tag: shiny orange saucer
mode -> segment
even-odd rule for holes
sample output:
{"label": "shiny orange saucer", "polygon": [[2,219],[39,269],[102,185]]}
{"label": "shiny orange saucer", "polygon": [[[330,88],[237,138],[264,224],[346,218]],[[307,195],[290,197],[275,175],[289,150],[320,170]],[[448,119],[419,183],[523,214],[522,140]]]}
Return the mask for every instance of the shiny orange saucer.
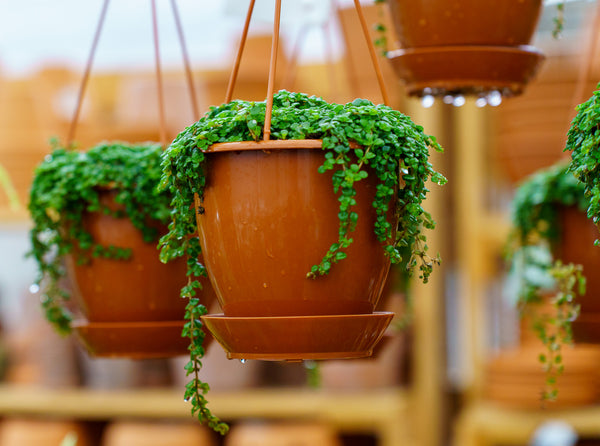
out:
{"label": "shiny orange saucer", "polygon": [[420,96],[427,94],[439,95],[450,94],[476,94],[497,90],[506,96],[517,95],[521,93],[526,85],[535,75],[544,59],[544,55],[534,47],[525,45],[516,47],[463,45],[410,48],[393,51],[387,54],[396,73],[405,83],[409,95]]}
{"label": "shiny orange saucer", "polygon": [[[188,354],[189,339],[181,337],[184,321],[143,322],[93,323],[83,320],[72,323],[74,332],[91,356],[138,359],[164,358]],[[212,338],[209,334],[205,339],[205,346]]]}
{"label": "shiny orange saucer", "polygon": [[205,325],[224,349],[230,359],[250,359],[292,361],[308,359],[341,359],[358,358],[371,356],[374,347],[381,339],[385,330],[394,316],[393,312],[377,312],[370,314],[268,317],[227,317],[222,314],[204,315],[202,319]]}

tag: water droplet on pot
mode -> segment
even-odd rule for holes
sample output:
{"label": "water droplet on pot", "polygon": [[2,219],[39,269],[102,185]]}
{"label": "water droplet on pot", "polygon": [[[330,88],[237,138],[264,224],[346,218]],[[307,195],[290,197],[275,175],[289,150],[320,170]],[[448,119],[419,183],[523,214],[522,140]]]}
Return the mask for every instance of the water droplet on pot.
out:
{"label": "water droplet on pot", "polygon": [[464,105],[466,101],[463,95],[457,95],[454,99],[452,104],[456,107],[460,107]]}
{"label": "water droplet on pot", "polygon": [[446,104],[452,104],[454,101],[454,97],[451,95],[445,95],[443,98],[443,102]]}
{"label": "water droplet on pot", "polygon": [[266,288],[268,287],[267,283],[263,283],[263,287]]}
{"label": "water droplet on pot", "polygon": [[39,285],[34,283],[35,284],[30,285],[29,290],[29,291],[31,294],[35,294],[39,292],[40,288]]}
{"label": "water droplet on pot", "polygon": [[427,94],[429,95],[424,95],[421,100],[422,106],[425,108],[429,108],[434,105],[435,99],[433,95]]}
{"label": "water droplet on pot", "polygon": [[485,96],[481,96],[477,98],[475,102],[475,105],[480,108],[485,107],[487,104],[487,100]]}
{"label": "water droplet on pot", "polygon": [[502,102],[502,96],[500,92],[495,90],[489,93],[487,98],[488,104],[494,107],[499,106]]}

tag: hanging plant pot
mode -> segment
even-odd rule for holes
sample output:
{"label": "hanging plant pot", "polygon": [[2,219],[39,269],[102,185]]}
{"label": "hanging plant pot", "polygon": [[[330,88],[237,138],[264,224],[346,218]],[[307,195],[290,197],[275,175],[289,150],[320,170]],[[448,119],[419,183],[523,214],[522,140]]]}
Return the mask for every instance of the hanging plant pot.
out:
{"label": "hanging plant pot", "polygon": [[[412,270],[418,263],[425,281],[435,260],[427,257],[421,226],[432,227],[431,217],[421,208],[427,177],[441,184],[446,180],[434,171],[427,160],[429,147],[440,148],[407,117],[387,107],[360,100],[345,105],[331,104],[314,97],[281,91],[274,95],[270,130],[274,136],[288,135],[291,139],[261,140],[266,103],[235,101],[216,108],[180,134],[166,152],[165,174],[180,206],[175,218],[183,222],[189,206],[185,198],[194,195],[199,236],[207,271],[224,313],[201,318],[231,358],[282,360],[368,357],[393,315],[374,311],[392,261],[401,262],[403,253]],[[177,249],[176,225],[164,242],[163,251]],[[310,135],[321,139],[300,139]]]}
{"label": "hanging plant pot", "polygon": [[582,265],[583,273],[586,278],[586,293],[578,298],[577,302],[580,306],[580,313],[577,319],[572,322],[573,334],[576,342],[585,343],[600,343],[600,302],[598,298],[600,291],[600,277],[597,273],[600,269],[600,249],[594,246],[594,241],[600,237],[597,227],[592,221],[588,219],[585,212],[574,207],[570,207],[562,207],[560,211],[560,242],[556,250],[556,257],[561,259],[565,263],[573,262]]}
{"label": "hanging plant pot", "polygon": [[207,155],[207,169],[210,173],[198,218],[201,243],[207,268],[224,312],[224,316],[204,316],[205,322],[232,358],[255,359],[319,359],[369,356],[393,316],[390,312],[373,312],[388,273],[390,263],[373,231],[377,215],[372,205],[376,192],[376,175],[357,184],[355,212],[362,217],[352,235],[354,242],[346,251],[347,257],[326,276],[315,279],[306,278],[307,267],[315,263],[337,237],[339,226],[337,198],[332,189],[331,176],[317,173],[323,159],[320,140],[244,142],[213,145]]}
{"label": "hanging plant pot", "polygon": [[470,94],[478,96],[492,105],[497,105],[498,98],[520,94],[526,85],[535,75],[544,58],[542,53],[529,45],[541,12],[542,0],[528,0],[517,2],[482,2],[478,0],[469,0],[458,2],[448,2],[444,0],[387,0],[401,49],[389,52],[388,56],[398,76],[405,81],[409,96],[452,96]]}
{"label": "hanging plant pot", "polygon": [[[31,254],[38,260],[43,305],[48,319],[64,334],[73,329],[91,355],[104,357],[153,358],[187,354],[188,340],[181,337],[184,321],[186,301],[178,296],[186,281],[186,264],[182,258],[166,266],[160,262],[157,247],[159,235],[167,232],[166,222],[169,216],[170,194],[154,192],[160,176],[160,161],[162,150],[159,145],[144,145],[132,146],[121,143],[99,145],[85,152],[68,151],[61,148],[55,149],[36,171],[31,193],[30,209],[34,223]],[[70,280],[73,303],[65,302],[68,290],[61,286],[60,279],[66,273]],[[216,298],[207,285],[203,297],[208,305]]]}
{"label": "hanging plant pot", "polygon": [[[105,356],[137,358],[167,357],[187,354],[188,339],[181,337],[186,301],[178,296],[186,280],[186,264],[182,258],[165,265],[159,261],[156,242],[145,242],[141,233],[127,218],[118,218],[98,212],[85,212],[82,217],[83,226],[96,242],[103,246],[117,246],[131,251],[131,256],[123,260],[93,258],[83,265],[78,263],[75,255],[67,255],[65,259],[73,288],[73,296],[83,317],[74,321],[72,325],[77,336],[93,356]],[[115,203],[116,190],[100,190],[100,204],[113,212],[124,212],[124,207]],[[205,304],[209,306],[216,298],[210,286],[205,286],[203,296]],[[167,228],[163,224],[157,228],[163,234],[167,232]]]}

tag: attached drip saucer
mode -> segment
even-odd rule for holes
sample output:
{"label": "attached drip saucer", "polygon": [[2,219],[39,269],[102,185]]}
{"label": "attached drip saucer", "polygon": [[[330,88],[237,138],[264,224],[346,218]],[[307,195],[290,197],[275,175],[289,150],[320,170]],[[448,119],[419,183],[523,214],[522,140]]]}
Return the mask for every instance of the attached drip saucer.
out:
{"label": "attached drip saucer", "polygon": [[[71,324],[75,333],[90,355],[97,357],[105,357],[139,359],[148,359],[172,357],[188,354],[189,339],[181,337],[184,321],[136,322],[89,322],[82,319]],[[205,337],[205,346],[210,341],[211,335]]]}
{"label": "attached drip saucer", "polygon": [[408,94],[412,96],[422,96],[429,93],[434,96],[455,95],[482,95],[496,90],[504,96],[512,96],[521,94],[525,86],[535,75],[545,57],[540,51],[533,47],[526,45],[514,47],[492,46],[466,46],[444,46],[403,49],[390,52],[388,57],[397,75],[405,82]]}
{"label": "attached drip saucer", "polygon": [[227,317],[223,314],[206,315],[202,317],[203,322],[227,353],[229,359],[254,359],[280,361],[295,361],[309,359],[341,359],[358,358],[371,356],[373,349],[380,339],[394,316],[394,312],[377,312],[370,314],[301,316],[262,317]]}

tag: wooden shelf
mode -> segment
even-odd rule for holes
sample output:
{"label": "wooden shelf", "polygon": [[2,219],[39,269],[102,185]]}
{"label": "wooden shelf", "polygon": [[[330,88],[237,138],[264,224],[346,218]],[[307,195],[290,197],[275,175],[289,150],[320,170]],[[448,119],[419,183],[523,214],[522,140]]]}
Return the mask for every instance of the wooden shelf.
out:
{"label": "wooden shelf", "polygon": [[529,444],[529,440],[536,429],[543,423],[550,420],[560,420],[570,424],[582,437],[600,437],[600,406],[592,406],[574,409],[552,410],[522,410],[511,408],[505,408],[487,401],[480,401],[469,405],[463,410],[455,426],[454,445],[461,446],[523,445]]}
{"label": "wooden shelf", "polygon": [[[402,389],[386,389],[355,392],[337,392],[321,390],[293,389],[278,389],[255,389],[232,392],[211,392],[209,397],[211,411],[225,420],[233,420],[253,418],[308,420],[323,421],[342,432],[363,433],[372,433],[376,435],[381,446],[410,446],[414,443],[405,429],[412,423],[400,421],[410,417],[409,397]],[[80,389],[54,389],[12,386],[0,386],[0,414],[7,416],[45,416],[91,420],[99,420],[119,418],[161,418],[190,419],[190,406],[183,400],[182,392],[177,389],[152,389],[107,391]]]}

